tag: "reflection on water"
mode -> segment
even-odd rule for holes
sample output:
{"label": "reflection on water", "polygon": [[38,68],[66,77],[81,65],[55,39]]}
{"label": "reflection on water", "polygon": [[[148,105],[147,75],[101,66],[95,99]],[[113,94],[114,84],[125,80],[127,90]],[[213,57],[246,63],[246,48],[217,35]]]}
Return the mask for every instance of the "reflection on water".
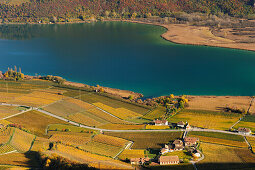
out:
{"label": "reflection on water", "polygon": [[73,81],[86,83],[92,85],[99,84],[105,86],[130,90],[143,93],[146,96],[158,96],[172,93],[177,94],[218,95],[255,95],[255,53],[246,51],[208,47],[181,45],[177,45],[164,40],[160,36],[165,30],[164,28],[155,26],[121,22],[99,22],[97,23],[52,25],[0,25],[0,60],[1,58],[0,70],[5,72],[5,69],[14,65],[20,66],[25,73],[33,75],[36,73],[43,75],[50,74],[58,75]]}

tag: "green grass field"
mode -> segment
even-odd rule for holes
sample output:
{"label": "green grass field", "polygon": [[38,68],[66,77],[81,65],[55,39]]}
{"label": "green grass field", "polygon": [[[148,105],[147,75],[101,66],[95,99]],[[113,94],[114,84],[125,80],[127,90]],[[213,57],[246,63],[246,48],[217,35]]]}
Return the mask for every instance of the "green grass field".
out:
{"label": "green grass field", "polygon": [[156,149],[162,148],[163,145],[164,147],[164,144],[168,143],[173,140],[181,138],[182,134],[182,132],[129,132],[125,133],[105,132],[106,136],[107,135],[118,137],[129,140],[134,142],[132,149],[145,149],[149,148]]}

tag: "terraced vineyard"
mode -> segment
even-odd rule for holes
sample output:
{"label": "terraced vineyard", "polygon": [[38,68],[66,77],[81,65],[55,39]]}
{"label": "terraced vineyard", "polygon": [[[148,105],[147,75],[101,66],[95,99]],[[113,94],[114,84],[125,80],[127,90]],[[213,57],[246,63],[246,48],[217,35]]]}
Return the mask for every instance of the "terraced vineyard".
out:
{"label": "terraced vineyard", "polygon": [[139,105],[132,104],[125,102],[113,99],[109,97],[104,96],[92,93],[88,93],[81,96],[81,100],[85,101],[89,103],[103,103],[101,104],[106,105],[112,108],[124,108],[131,111],[136,113],[139,114],[143,115],[147,113],[151,108],[142,106],[137,106]]}
{"label": "terraced vineyard", "polygon": [[125,147],[128,142],[127,140],[122,139],[110,136],[99,134],[101,135],[96,135],[92,140],[84,145],[81,145],[80,148],[92,153],[113,157],[114,157]]}
{"label": "terraced vineyard", "polygon": [[57,142],[59,141],[66,144],[72,144],[78,146],[83,145],[90,141],[92,136],[92,134],[90,133],[80,133],[64,132],[56,132],[58,133],[53,133],[49,139],[51,141]]}
{"label": "terraced vineyard", "polygon": [[105,120],[106,121],[110,123],[126,123],[126,122],[120,119],[114,117],[96,108],[91,109],[87,110],[87,112],[91,113],[91,114],[96,116],[100,118]]}
{"label": "terraced vineyard", "polygon": [[[66,99],[52,104],[45,107],[43,109],[47,111],[62,117],[64,117],[75,122],[90,126],[96,126],[96,127],[111,123],[126,123],[126,122],[122,120],[108,114],[98,109],[94,106],[82,101],[75,99],[70,98],[66,98]],[[129,111],[125,111],[126,114],[130,114]]]}
{"label": "terraced vineyard", "polygon": [[56,148],[57,148],[57,151],[52,153],[57,153],[62,156],[62,155],[71,159],[72,160],[76,161],[77,160],[81,161],[83,163],[88,163],[90,167],[91,166],[96,168],[105,169],[133,169],[131,165],[117,160],[112,159],[108,157],[102,156],[96,154],[92,154],[88,152],[85,152],[81,150],[69,146],[61,145],[63,144],[58,144]]}
{"label": "terraced vineyard", "polygon": [[49,116],[37,111],[33,110],[31,111],[29,111],[11,118],[7,119],[10,122],[16,124],[18,124],[32,132],[36,135],[39,136],[43,136],[47,135],[45,133],[46,129],[49,124],[68,124],[67,122],[57,119],[53,117]]}
{"label": "terraced vineyard", "polygon": [[131,119],[133,118],[142,116],[142,115],[127,109],[123,108],[114,108],[109,106],[102,103],[96,102],[98,103],[92,103],[96,106],[110,113],[119,118],[124,119]]}
{"label": "terraced vineyard", "polygon": [[30,150],[33,140],[34,142],[35,136],[33,135],[23,131],[16,128],[15,127],[14,133],[10,142],[10,146],[11,145],[17,150],[20,152],[25,152]]}
{"label": "terraced vineyard", "polygon": [[0,155],[6,153],[17,150],[9,144],[2,144],[4,145],[0,145]]}
{"label": "terraced vineyard", "polygon": [[0,129],[0,144],[4,144],[8,142],[10,138],[13,133],[13,128],[3,128],[5,129]]}
{"label": "terraced vineyard", "polygon": [[81,113],[77,113],[70,115],[67,116],[68,119],[74,121],[74,122],[78,122],[85,125],[91,126],[95,126],[97,127],[107,123],[109,123],[103,119],[100,118],[95,116],[94,115],[89,113],[90,112],[83,112]]}

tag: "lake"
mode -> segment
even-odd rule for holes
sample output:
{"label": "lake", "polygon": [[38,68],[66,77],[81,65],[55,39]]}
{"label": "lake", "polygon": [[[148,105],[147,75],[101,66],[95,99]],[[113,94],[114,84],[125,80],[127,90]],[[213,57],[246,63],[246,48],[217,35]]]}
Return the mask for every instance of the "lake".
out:
{"label": "lake", "polygon": [[255,95],[255,52],[240,50],[211,47],[184,45],[180,45],[169,42],[159,36],[166,31],[164,28],[156,26],[122,22],[98,22],[96,23],[52,25],[0,25],[0,71],[6,71],[8,67],[16,66],[21,68],[25,74],[35,75],[36,73],[40,75],[58,75],[63,77],[68,80],[93,85],[99,85],[116,88],[129,90],[141,93],[147,97],[173,94],[178,95],[182,94],[193,95]]}

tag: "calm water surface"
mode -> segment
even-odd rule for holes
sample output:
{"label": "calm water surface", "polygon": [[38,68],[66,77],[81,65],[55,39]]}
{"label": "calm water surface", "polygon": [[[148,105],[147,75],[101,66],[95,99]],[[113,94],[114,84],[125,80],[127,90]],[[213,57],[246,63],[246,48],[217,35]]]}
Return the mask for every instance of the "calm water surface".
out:
{"label": "calm water surface", "polygon": [[4,71],[9,67],[16,65],[21,67],[24,73],[33,75],[36,73],[43,75],[49,74],[62,76],[68,80],[85,83],[91,85],[97,84],[110,87],[130,90],[142,93],[146,96],[157,96],[169,94],[212,95],[255,95],[255,52],[209,47],[182,45],[177,45],[164,40],[160,36],[166,29],[150,25],[144,25],[131,23],[111,22],[99,23],[87,24],[53,25],[22,25],[0,26],[0,70]]}

